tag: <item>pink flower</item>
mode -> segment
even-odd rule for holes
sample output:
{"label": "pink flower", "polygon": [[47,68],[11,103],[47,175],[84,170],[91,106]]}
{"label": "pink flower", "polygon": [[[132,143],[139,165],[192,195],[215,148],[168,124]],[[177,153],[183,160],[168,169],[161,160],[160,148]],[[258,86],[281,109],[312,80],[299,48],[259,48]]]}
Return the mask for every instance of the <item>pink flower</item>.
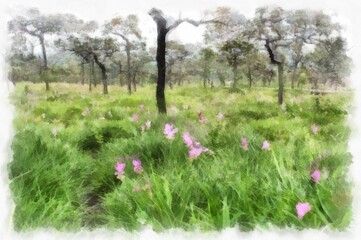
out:
{"label": "pink flower", "polygon": [[311,175],[311,177],[314,182],[318,182],[320,179],[321,174],[319,170],[315,170]]}
{"label": "pink flower", "polygon": [[302,219],[306,213],[308,213],[312,209],[309,203],[298,203],[296,206],[296,208],[299,220],[300,219]]}
{"label": "pink flower", "polygon": [[116,174],[118,179],[122,179],[123,175],[124,175],[124,171],[126,164],[124,163],[120,163],[118,162],[115,167],[116,173],[115,171],[115,176]]}
{"label": "pink flower", "polygon": [[167,138],[171,140],[174,139],[175,134],[178,132],[178,128],[173,128],[175,127],[171,124],[165,124],[164,130],[163,132],[166,136]]}
{"label": "pink flower", "polygon": [[52,132],[51,130],[53,136],[56,137],[57,135],[57,129],[56,128],[52,128]]}
{"label": "pink flower", "polygon": [[319,131],[319,126],[315,125],[314,123],[311,127],[311,131],[315,134]]}
{"label": "pink flower", "polygon": [[139,109],[143,110],[144,109],[144,105],[142,104],[140,104],[139,107]]}
{"label": "pink flower", "polygon": [[270,146],[269,142],[266,140],[263,142],[262,149],[265,150],[269,150]]}
{"label": "pink flower", "polygon": [[89,111],[90,113],[89,108],[85,108],[83,112],[82,113],[82,114],[85,118],[86,115],[88,115]]}
{"label": "pink flower", "polygon": [[138,113],[137,115],[136,113],[132,116],[132,120],[135,122],[137,122],[139,119]]}
{"label": "pink flower", "polygon": [[202,124],[205,124],[207,122],[207,118],[204,118],[203,116],[199,118],[199,122]]}
{"label": "pink flower", "polygon": [[203,150],[202,146],[194,146],[190,149],[189,153],[189,157],[190,159],[194,159],[198,157],[203,151]]}
{"label": "pink flower", "polygon": [[191,137],[188,132],[184,132],[186,133],[183,133],[183,138],[184,142],[187,147],[191,147],[193,145],[193,141],[192,141]]}
{"label": "pink flower", "polygon": [[248,149],[248,143],[246,138],[244,137],[242,137],[242,138],[241,142],[242,140],[242,145],[243,149],[247,151]]}
{"label": "pink flower", "polygon": [[147,120],[145,124],[145,128],[148,129],[150,129],[151,125],[151,121],[149,120]]}
{"label": "pink flower", "polygon": [[220,111],[217,116],[218,121],[219,120],[221,120],[225,117],[224,116]]}
{"label": "pink flower", "polygon": [[134,171],[137,173],[141,173],[143,171],[141,163],[141,161],[137,159],[133,159],[135,160],[132,160],[132,164],[134,165]]}
{"label": "pink flower", "polygon": [[196,112],[198,117],[198,118],[202,117],[202,111],[200,110]]}

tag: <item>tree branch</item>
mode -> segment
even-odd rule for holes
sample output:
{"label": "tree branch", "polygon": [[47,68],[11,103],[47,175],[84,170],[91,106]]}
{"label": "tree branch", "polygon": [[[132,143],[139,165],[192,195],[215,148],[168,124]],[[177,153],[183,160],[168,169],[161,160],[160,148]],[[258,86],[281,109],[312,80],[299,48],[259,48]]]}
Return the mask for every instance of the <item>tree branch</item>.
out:
{"label": "tree branch", "polygon": [[269,54],[269,55],[271,62],[271,63],[280,65],[281,64],[283,63],[279,61],[277,60],[276,60],[273,52],[270,46],[270,42],[267,38],[266,40],[266,44],[264,45],[266,48]]}

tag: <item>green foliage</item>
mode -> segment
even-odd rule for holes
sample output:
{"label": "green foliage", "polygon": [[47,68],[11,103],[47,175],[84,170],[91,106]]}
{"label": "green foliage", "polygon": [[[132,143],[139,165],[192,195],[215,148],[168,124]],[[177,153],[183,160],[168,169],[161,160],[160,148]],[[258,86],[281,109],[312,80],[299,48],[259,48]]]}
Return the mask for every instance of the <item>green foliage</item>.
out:
{"label": "green foliage", "polygon": [[[156,231],[177,227],[187,229],[218,230],[237,225],[243,231],[251,231],[257,227],[266,228],[271,224],[281,227],[292,227],[297,229],[331,227],[336,230],[346,230],[351,220],[351,184],[346,173],[352,157],[347,152],[347,141],[350,131],[344,122],[350,97],[343,94],[320,96],[319,108],[314,103],[314,96],[290,90],[285,100],[286,104],[284,110],[275,104],[276,95],[273,90],[248,91],[243,94],[235,93],[229,94],[227,89],[217,88],[210,89],[189,87],[180,87],[168,92],[169,116],[158,116],[155,102],[150,97],[153,90],[149,87],[140,89],[129,97],[125,91],[114,87],[108,97],[98,92],[87,93],[81,86],[57,84],[57,92],[44,93],[40,85],[32,84],[18,84],[11,98],[18,112],[15,122],[16,132],[12,145],[14,160],[8,165],[12,191],[16,206],[14,218],[16,229],[22,231],[42,227],[54,227],[61,230],[78,230],[84,227],[136,230],[150,224]],[[203,153],[193,161],[188,160],[188,148],[183,144],[182,132],[189,132],[194,139],[211,150],[211,154]],[[309,202],[313,208],[302,220],[298,220],[295,207],[298,202]],[[164,123],[171,123],[180,130],[172,141],[165,138],[163,131]],[[116,179],[114,166],[118,161],[126,163],[124,179]],[[142,161],[143,173],[134,173],[132,161],[135,157]],[[321,182],[315,183],[309,177],[315,167],[321,170]],[[208,122],[200,125],[196,112],[201,109]],[[261,149],[263,140],[268,140],[272,146],[269,151]],[[244,150],[241,143],[241,137],[247,137],[248,151]],[[141,132],[141,126],[151,119],[151,127]],[[313,123],[321,127],[317,133],[310,131]],[[225,118],[219,121],[215,116],[221,111]],[[136,123],[131,118],[135,113],[140,116]],[[82,114],[87,107],[90,112]],[[144,105],[144,109],[139,108],[140,103]],[[56,135],[52,132],[55,127]]]}

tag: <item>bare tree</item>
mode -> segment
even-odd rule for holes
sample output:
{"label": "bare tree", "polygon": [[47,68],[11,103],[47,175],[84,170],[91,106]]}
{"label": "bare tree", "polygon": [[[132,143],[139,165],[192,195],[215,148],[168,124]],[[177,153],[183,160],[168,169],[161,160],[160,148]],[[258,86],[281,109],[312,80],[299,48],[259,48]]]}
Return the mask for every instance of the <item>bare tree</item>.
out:
{"label": "bare tree", "polygon": [[164,114],[167,112],[166,107],[165,92],[164,94],[166,79],[166,38],[168,33],[173,30],[182,23],[186,22],[195,26],[198,26],[202,24],[213,23],[219,22],[214,20],[206,20],[208,21],[203,20],[197,21],[186,18],[173,21],[169,18],[166,18],[161,10],[153,8],[149,12],[149,14],[153,19],[157,25],[157,52],[156,57],[158,73],[157,82],[156,96],[158,111],[159,113]]}

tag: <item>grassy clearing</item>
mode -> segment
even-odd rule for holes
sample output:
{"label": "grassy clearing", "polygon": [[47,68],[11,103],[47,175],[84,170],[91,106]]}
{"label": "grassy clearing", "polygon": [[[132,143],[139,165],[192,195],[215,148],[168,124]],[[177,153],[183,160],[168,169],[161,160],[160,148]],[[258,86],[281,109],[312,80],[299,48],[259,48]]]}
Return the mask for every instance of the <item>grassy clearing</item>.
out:
{"label": "grassy clearing", "polygon": [[[295,91],[287,91],[285,110],[276,106],[276,90],[252,90],[245,93],[231,93],[224,88],[205,89],[190,86],[167,90],[168,116],[159,116],[156,112],[153,86],[148,86],[129,96],[125,91],[116,87],[110,87],[110,96],[104,96],[99,92],[87,93],[87,86],[53,84],[54,91],[45,94],[41,85],[18,84],[11,98],[17,109],[17,116],[14,122],[17,132],[13,141],[14,159],[9,165],[11,187],[16,205],[14,218],[16,230],[23,231],[41,227],[52,227],[65,231],[75,231],[83,227],[91,228],[102,227],[135,230],[150,223],[157,232],[167,228],[180,227],[186,229],[216,230],[237,225],[244,231],[249,231],[258,226],[266,228],[269,223],[281,227],[291,226],[298,229],[309,228],[320,228],[326,225],[338,230],[345,230],[351,221],[351,186],[346,171],[352,159],[347,150],[347,140],[350,132],[344,121],[351,96],[340,94],[320,96],[320,105],[316,105],[315,96]],[[212,154],[203,153],[191,162],[188,157],[188,150],[182,139],[182,132],[189,132],[192,137],[211,150]],[[313,209],[302,218],[298,219],[295,207],[298,202],[308,202]],[[170,123],[180,129],[173,140],[168,140],[163,133],[165,123]],[[114,166],[119,161],[126,163],[123,181],[116,178]],[[131,161],[135,157],[142,161],[143,173],[135,174]],[[310,176],[314,169],[321,170],[321,180],[316,184]],[[196,113],[200,109],[208,123],[200,124]],[[147,120],[151,120],[151,127],[142,133],[141,127]],[[248,150],[242,149],[241,137],[247,137]],[[262,144],[267,139],[271,145],[270,150],[262,150]],[[310,130],[313,123],[321,127],[316,134]],[[139,115],[138,123],[131,120],[134,113]],[[219,121],[216,116],[221,111],[225,118]],[[90,112],[85,116],[81,115],[87,107]],[[143,103],[144,109],[138,108]]]}

